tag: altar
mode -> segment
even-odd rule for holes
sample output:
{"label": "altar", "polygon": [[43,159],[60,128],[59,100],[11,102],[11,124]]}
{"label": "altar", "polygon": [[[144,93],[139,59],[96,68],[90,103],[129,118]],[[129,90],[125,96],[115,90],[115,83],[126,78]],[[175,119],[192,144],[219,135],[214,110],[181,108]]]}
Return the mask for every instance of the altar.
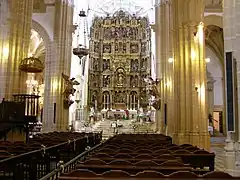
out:
{"label": "altar", "polygon": [[116,120],[116,119],[121,120],[121,119],[123,120],[137,118],[137,110],[120,109],[116,109],[106,110],[103,109],[101,112],[103,118],[107,119]]}

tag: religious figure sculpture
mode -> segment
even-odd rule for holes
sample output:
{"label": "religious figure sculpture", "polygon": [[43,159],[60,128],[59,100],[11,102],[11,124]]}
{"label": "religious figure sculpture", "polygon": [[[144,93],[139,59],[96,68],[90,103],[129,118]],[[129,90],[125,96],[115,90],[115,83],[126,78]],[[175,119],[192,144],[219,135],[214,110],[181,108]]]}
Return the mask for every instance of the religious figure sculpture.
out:
{"label": "religious figure sculpture", "polygon": [[150,105],[153,106],[156,110],[160,110],[161,103],[160,94],[158,91],[157,86],[159,82],[158,80],[154,81],[150,76],[150,78],[146,78],[144,79],[147,84],[147,91],[149,96],[150,96],[152,97],[148,99],[150,99]]}
{"label": "religious figure sculpture", "polygon": [[122,73],[119,73],[118,76],[118,81],[119,85],[122,85],[123,83],[123,78],[124,78]]}
{"label": "religious figure sculpture", "polygon": [[93,117],[95,114],[95,112],[94,107],[91,107],[90,110],[89,117]]}
{"label": "religious figure sculpture", "polygon": [[65,108],[69,108],[71,105],[72,103],[73,105],[74,101],[70,99],[70,95],[74,96],[74,94],[76,91],[76,89],[72,86],[77,85],[81,84],[73,78],[70,79],[69,76],[68,76],[63,73],[62,74],[62,78],[64,79],[65,83],[65,88],[63,93],[64,95],[64,106]]}

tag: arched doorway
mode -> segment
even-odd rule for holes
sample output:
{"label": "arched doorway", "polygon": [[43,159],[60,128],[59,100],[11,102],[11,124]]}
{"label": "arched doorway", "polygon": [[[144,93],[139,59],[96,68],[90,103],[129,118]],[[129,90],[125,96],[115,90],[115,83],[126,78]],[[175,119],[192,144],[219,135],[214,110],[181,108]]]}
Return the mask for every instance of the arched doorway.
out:
{"label": "arched doorway", "polygon": [[223,134],[225,134],[226,130],[226,125],[224,116],[225,104],[225,100],[224,96],[225,92],[224,83],[224,49],[223,30],[221,27],[214,25],[209,25],[206,27],[205,34],[206,50],[207,72],[207,82],[208,88],[207,86],[208,96],[208,101],[209,113],[210,125],[213,126],[214,131],[214,135],[217,136]]}

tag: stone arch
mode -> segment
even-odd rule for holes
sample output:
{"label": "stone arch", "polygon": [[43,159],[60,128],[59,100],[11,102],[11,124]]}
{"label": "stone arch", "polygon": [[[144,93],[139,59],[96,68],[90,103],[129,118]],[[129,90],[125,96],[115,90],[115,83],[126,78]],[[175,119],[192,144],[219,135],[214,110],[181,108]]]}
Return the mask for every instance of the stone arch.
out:
{"label": "stone arch", "polygon": [[205,40],[206,46],[207,46],[216,54],[220,61],[223,67],[224,51],[224,44],[223,29],[220,27],[215,25],[209,24],[211,25],[205,25]]}
{"label": "stone arch", "polygon": [[223,17],[218,15],[208,15],[204,17],[204,24],[205,26],[212,25],[219,26],[217,27],[223,28]]}
{"label": "stone arch", "polygon": [[50,42],[51,40],[49,35],[45,29],[41,24],[36,21],[32,19],[32,30],[33,28],[36,32],[40,33],[39,34],[43,39],[45,47],[47,47],[47,46]]}

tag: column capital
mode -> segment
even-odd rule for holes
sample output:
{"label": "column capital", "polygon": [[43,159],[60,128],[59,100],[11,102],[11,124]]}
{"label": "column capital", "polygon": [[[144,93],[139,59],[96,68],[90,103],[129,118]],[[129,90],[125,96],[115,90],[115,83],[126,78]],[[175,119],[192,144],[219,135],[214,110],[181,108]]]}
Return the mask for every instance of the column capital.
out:
{"label": "column capital", "polygon": [[167,4],[171,4],[171,1],[169,0],[157,0],[155,6],[159,6]]}

